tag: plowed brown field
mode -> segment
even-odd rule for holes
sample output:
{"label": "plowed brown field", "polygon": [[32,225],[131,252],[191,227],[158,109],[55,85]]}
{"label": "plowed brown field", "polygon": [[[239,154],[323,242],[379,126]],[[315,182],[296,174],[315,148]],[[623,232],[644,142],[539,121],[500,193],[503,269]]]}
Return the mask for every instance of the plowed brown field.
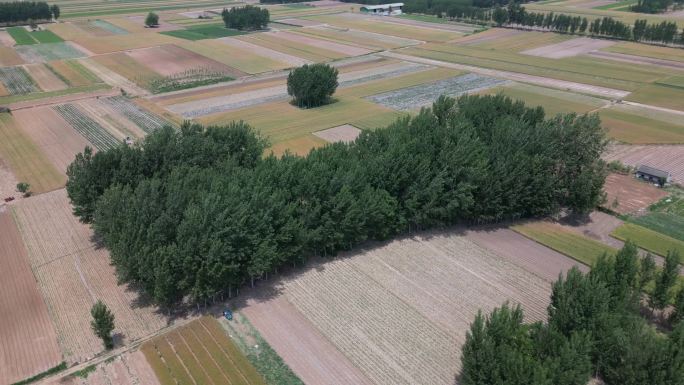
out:
{"label": "plowed brown field", "polygon": [[652,204],[667,196],[667,192],[648,183],[636,179],[630,175],[624,175],[612,173],[607,176],[604,187],[607,197],[604,207],[621,214],[635,214],[643,211]]}
{"label": "plowed brown field", "polygon": [[10,211],[6,206],[0,206],[0,315],[0,384],[14,383],[42,372],[59,364],[61,357],[56,334],[49,317],[47,308],[40,294],[28,262],[27,253]]}
{"label": "plowed brown field", "polygon": [[167,325],[166,317],[160,315],[155,307],[148,306],[144,298],[140,298],[137,291],[118,284],[107,250],[93,243],[91,229],[73,216],[65,190],[61,189],[24,200],[13,206],[17,223],[28,252],[30,263],[56,329],[60,346],[67,362],[82,362],[103,350],[102,342],[90,330],[90,309],[95,300],[102,300],[116,316],[115,340],[117,344],[130,342],[158,330]]}

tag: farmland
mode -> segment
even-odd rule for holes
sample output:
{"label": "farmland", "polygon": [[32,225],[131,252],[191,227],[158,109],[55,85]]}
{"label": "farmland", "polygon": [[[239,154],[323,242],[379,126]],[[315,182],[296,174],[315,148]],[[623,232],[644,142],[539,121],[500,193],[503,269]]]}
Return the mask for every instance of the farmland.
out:
{"label": "farmland", "polygon": [[616,238],[623,240],[631,240],[641,248],[662,256],[666,256],[669,251],[677,251],[680,255],[684,255],[684,242],[641,226],[631,223],[626,223],[616,229],[611,235]]}
{"label": "farmland", "polygon": [[40,63],[54,60],[79,58],[86,56],[86,55],[74,46],[66,42],[54,42],[56,43],[43,44],[17,47],[16,49],[18,54],[27,62],[32,63]]}
{"label": "farmland", "polygon": [[666,192],[647,183],[637,180],[630,175],[624,175],[612,173],[606,179],[604,189],[607,195],[604,207],[612,211],[622,214],[630,214],[643,213],[652,204],[658,201],[668,195]]}
{"label": "farmland", "polygon": [[179,384],[235,384],[256,385],[265,384],[263,379],[230,339],[216,320],[210,317],[203,317],[173,331],[156,338],[143,345],[141,349],[148,361],[163,384],[175,382]]}
{"label": "farmland", "polygon": [[199,25],[195,26],[190,26],[180,30],[162,32],[167,35],[193,41],[206,39],[210,39],[233,36],[244,34],[245,33],[235,30],[229,29],[222,25]]}
{"label": "farmland", "polygon": [[21,67],[9,67],[5,68],[0,68],[0,80],[9,94],[14,95],[30,93],[37,91],[36,85],[27,72]]}
{"label": "farmland", "polygon": [[120,142],[103,127],[95,121],[86,115],[86,114],[73,104],[63,104],[55,107],[55,111],[59,113],[69,124],[98,149],[101,150],[112,148],[118,145]]}

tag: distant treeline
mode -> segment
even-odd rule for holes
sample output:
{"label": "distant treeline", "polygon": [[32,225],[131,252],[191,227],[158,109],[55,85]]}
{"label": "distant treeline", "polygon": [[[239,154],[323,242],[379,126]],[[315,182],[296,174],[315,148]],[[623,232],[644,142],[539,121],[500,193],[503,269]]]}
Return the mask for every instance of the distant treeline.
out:
{"label": "distant treeline", "polygon": [[680,5],[684,4],[684,0],[638,0],[636,4],[632,5],[630,9],[635,12],[650,13],[660,13],[665,11],[675,4]]}
{"label": "distant treeline", "polygon": [[[404,6],[403,11],[407,13],[416,13],[438,15],[443,15],[452,12],[468,10],[475,12],[475,11],[509,4],[510,0],[403,0]],[[342,0],[340,1],[361,4],[369,4],[374,5],[387,3],[387,0]],[[529,0],[523,1],[516,1],[516,3],[525,2]]]}
{"label": "distant treeline", "polygon": [[59,18],[59,9],[57,5],[50,6],[45,2],[31,2],[15,1],[13,2],[0,2],[0,23],[10,23],[25,22],[29,20],[39,21],[52,19],[53,13]]}
{"label": "distant treeline", "polygon": [[684,44],[684,29],[680,34],[676,23],[664,21],[656,24],[650,24],[645,20],[636,20],[633,26],[610,17],[597,18],[590,22],[586,17],[572,16],[562,14],[529,12],[523,7],[517,4],[512,4],[507,7],[500,7],[490,10],[466,11],[446,14],[449,18],[466,21],[485,22],[491,22],[499,26],[514,26],[573,34],[577,33],[632,41],[647,42]]}
{"label": "distant treeline", "polygon": [[252,30],[265,29],[270,21],[270,15],[268,9],[257,7],[251,5],[247,5],[243,7],[234,7],[230,9],[223,9],[222,13],[222,17],[227,28],[242,30]]}
{"label": "distant treeline", "polygon": [[605,134],[596,115],[580,116],[570,114],[546,120],[543,108],[531,108],[502,96],[465,96],[458,99],[443,98],[414,117],[401,118],[388,127],[365,132],[352,144],[337,143],[313,150],[306,156],[262,156],[268,144],[245,123],[233,123],[225,127],[205,127],[187,123],[179,130],[168,128],[158,130],[133,147],[123,146],[93,154],[88,148],[68,168],[67,190],[77,216],[93,225],[96,234],[110,251],[119,279],[138,284],[161,305],[169,306],[187,298],[199,302],[209,300],[283,266],[303,262],[309,255],[330,255],[340,250],[348,250],[366,240],[383,240],[410,231],[467,222],[485,222],[549,215],[565,207],[572,212],[588,212],[600,202],[606,167],[600,157],[605,145]]}
{"label": "distant treeline", "polygon": [[258,1],[262,4],[287,4],[298,3],[311,2],[320,1],[318,0],[268,0],[260,0]]}

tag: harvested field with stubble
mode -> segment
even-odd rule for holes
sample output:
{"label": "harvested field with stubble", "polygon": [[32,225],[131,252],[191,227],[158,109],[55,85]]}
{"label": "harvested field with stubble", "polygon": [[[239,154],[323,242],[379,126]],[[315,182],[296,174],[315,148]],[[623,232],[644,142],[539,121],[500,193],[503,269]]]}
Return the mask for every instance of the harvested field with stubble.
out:
{"label": "harvested field with stubble", "polygon": [[66,362],[83,362],[103,350],[102,341],[90,332],[90,308],[97,299],[102,300],[116,316],[115,340],[116,344],[127,343],[158,330],[167,325],[166,317],[162,315],[132,288],[118,284],[108,251],[94,243],[92,230],[73,216],[65,189],[61,189],[24,200],[13,206],[14,214],[23,240],[28,252],[28,258],[58,335],[58,340]]}
{"label": "harvested field with stubble", "polygon": [[86,146],[94,147],[93,145],[75,131],[59,114],[49,107],[37,107],[18,110],[14,111],[13,114],[16,121],[29,138],[34,142],[50,161],[60,172],[65,173],[68,165],[73,161],[76,154],[83,151]]}
{"label": "harvested field with stubble", "polygon": [[[222,39],[216,39],[214,40],[204,40],[184,43],[180,44],[183,48],[227,65],[245,73],[254,74],[282,69],[290,67],[291,66],[279,59],[273,58],[258,49],[244,48],[229,45]],[[282,50],[266,48],[277,53],[282,53]],[[258,44],[254,44],[254,41],[244,40],[250,44],[262,47]],[[297,59],[300,55],[285,54]],[[258,34],[244,36],[253,36]]]}
{"label": "harvested field with stubble", "polygon": [[608,196],[604,207],[620,214],[635,214],[644,212],[649,206],[667,196],[667,192],[648,183],[636,179],[630,175],[625,175],[612,173],[607,176],[604,186],[604,190]]}
{"label": "harvested field with stubble", "polygon": [[684,184],[684,145],[633,145],[611,144],[602,157],[608,162],[616,160],[633,167],[641,165],[647,165],[671,172],[674,183]]}
{"label": "harvested field with stubble", "polygon": [[0,310],[2,314],[0,322],[0,380],[2,384],[14,383],[42,372],[57,365],[62,361],[56,334],[49,317],[48,310],[39,291],[29,265],[27,253],[9,208],[0,204],[0,281],[2,285],[0,292]]}
{"label": "harvested field with stubble", "polygon": [[310,61],[301,58],[264,47],[244,41],[230,37],[216,39],[227,45],[233,49],[238,49],[248,51],[270,59],[282,62],[289,66],[295,67],[310,63]]}
{"label": "harvested field with stubble", "polygon": [[31,77],[43,91],[49,92],[62,90],[67,88],[68,86],[44,64],[30,64],[25,66],[26,69]]}
{"label": "harvested field with stubble", "polygon": [[131,57],[143,65],[163,76],[170,76],[182,73],[187,71],[200,69],[223,73],[235,78],[245,75],[245,73],[191,51],[182,48],[174,45],[165,45],[161,46],[130,51],[126,54]]}
{"label": "harvested field with stubble", "polygon": [[550,287],[547,282],[479,246],[459,234],[430,233],[398,240],[339,256],[333,260],[319,260],[302,272],[283,279],[278,290],[374,384],[453,384],[460,367],[460,350],[470,323],[479,309],[486,313],[508,300],[524,305],[528,322],[545,319]]}
{"label": "harvested field with stubble", "polygon": [[[308,46],[313,50],[320,49],[322,53],[326,50],[335,52],[338,55],[331,56],[327,56],[332,58],[339,58],[351,56],[358,56],[367,54],[372,52],[371,50],[364,48],[345,44],[337,43],[312,37],[305,36],[301,34],[285,31],[278,32],[267,32],[267,34],[276,38],[284,41],[284,44],[293,43]],[[327,53],[323,53],[326,57]]]}
{"label": "harvested field with stubble", "polygon": [[296,31],[298,33],[306,34],[319,37],[350,44],[364,47],[375,50],[392,49],[419,44],[418,40],[403,38],[375,33],[344,28],[344,29],[324,25],[319,27],[309,28],[303,28]]}
{"label": "harvested field with stubble", "polygon": [[261,376],[237,347],[217,321],[213,318],[205,316],[179,328],[155,338],[143,345],[141,349],[162,384],[169,384],[190,385],[194,384],[219,385],[225,384],[238,385],[262,385],[266,384]]}

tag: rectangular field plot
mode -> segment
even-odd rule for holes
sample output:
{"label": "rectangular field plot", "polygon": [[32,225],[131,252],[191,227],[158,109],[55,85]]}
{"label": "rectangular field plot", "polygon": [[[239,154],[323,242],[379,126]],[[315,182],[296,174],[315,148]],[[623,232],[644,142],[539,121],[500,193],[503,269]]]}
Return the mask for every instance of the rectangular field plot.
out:
{"label": "rectangular field plot", "polygon": [[7,66],[13,66],[23,64],[24,60],[19,56],[14,48],[0,46],[0,66],[4,67]]}
{"label": "rectangular field plot", "polygon": [[49,191],[63,187],[66,181],[66,177],[55,167],[40,149],[22,130],[14,118],[9,113],[0,113],[0,156],[7,164],[19,181],[26,182],[31,185],[31,192],[38,193]]}
{"label": "rectangular field plot", "polygon": [[58,340],[66,362],[81,362],[104,350],[102,343],[90,330],[90,308],[96,300],[101,299],[116,316],[115,340],[117,344],[128,343],[158,330],[167,325],[167,319],[162,315],[134,290],[126,286],[118,285],[114,270],[107,250],[94,244],[92,230],[73,216],[66,191],[61,189],[24,200],[13,206],[14,213],[22,238],[27,249],[31,267],[47,305],[58,335]]}
{"label": "rectangular field plot", "polygon": [[654,84],[650,84],[640,88],[625,98],[626,100],[663,107],[680,111],[684,111],[684,88],[675,87],[664,85]]}
{"label": "rectangular field plot", "polygon": [[[244,40],[251,43],[248,47],[241,47],[229,43],[220,39],[217,40],[205,40],[189,43],[180,44],[183,48],[209,58],[237,69],[245,73],[254,74],[287,68],[293,66],[278,58],[274,58],[272,52],[281,53],[281,51],[266,48],[262,50],[262,46],[257,44],[252,44],[250,41]],[[287,54],[282,55],[292,58],[301,62],[307,62],[298,56],[294,56]]]}
{"label": "rectangular field plot", "polygon": [[164,34],[171,36],[193,41],[199,40],[220,38],[225,37],[240,35],[244,34],[244,32],[232,29],[229,29],[222,25],[218,25],[204,25],[190,26],[183,29],[161,32]]}
{"label": "rectangular field plot", "polygon": [[648,183],[637,180],[633,176],[612,173],[607,176],[604,188],[607,195],[606,208],[611,210],[620,214],[634,214],[645,211],[650,205],[662,199],[669,194],[665,191],[655,187]]}
{"label": "rectangular field plot", "polygon": [[193,52],[174,45],[165,45],[162,46],[130,51],[127,54],[135,60],[159,74],[163,76],[171,76],[194,70],[206,70],[212,72],[219,72],[236,78],[246,74],[221,63]]}
{"label": "rectangular field plot", "polygon": [[626,223],[613,231],[611,235],[614,237],[625,241],[630,240],[639,247],[662,256],[666,256],[668,252],[678,252],[680,256],[680,261],[684,262],[684,242],[653,230],[631,223]]}
{"label": "rectangular field plot", "polygon": [[203,317],[176,330],[158,337],[144,344],[142,350],[159,378],[165,385],[169,381],[181,384],[202,384],[215,385],[228,384],[263,385],[264,381],[254,368],[228,337],[216,320],[210,317]]}
{"label": "rectangular field plot", "polygon": [[9,95],[19,95],[39,91],[35,83],[24,68],[20,67],[5,67],[7,68],[0,67],[0,84],[1,82]]}
{"label": "rectangular field plot", "polygon": [[375,95],[366,98],[371,101],[392,109],[406,111],[420,108],[428,105],[435,101],[440,95],[458,96],[470,92],[475,92],[506,83],[504,80],[472,74],[467,74],[461,76],[406,88]]}
{"label": "rectangular field plot", "polygon": [[668,171],[672,175],[674,183],[684,184],[684,145],[657,145],[647,146],[625,145],[610,145],[602,157],[608,162],[616,160],[636,168],[640,165],[647,165]]}
{"label": "rectangular field plot", "polygon": [[684,118],[680,115],[661,112],[628,106],[616,105],[610,108],[600,110],[599,112],[603,125],[608,128],[610,136],[620,141],[635,144],[667,144],[684,143]]}
{"label": "rectangular field plot", "polygon": [[101,83],[101,80],[76,60],[61,60],[59,61],[53,61],[46,64],[54,73],[58,74],[61,79],[71,87],[79,87],[88,86],[97,83]]}
{"label": "rectangular field plot", "polygon": [[18,47],[16,49],[18,53],[26,62],[33,63],[41,63],[54,60],[80,58],[87,56],[68,42],[56,42],[58,43],[43,44]]}
{"label": "rectangular field plot", "polygon": [[57,344],[57,336],[50,319],[47,308],[39,291],[29,265],[27,252],[9,209],[0,205],[0,268],[0,281],[2,285],[0,292],[0,308],[4,316],[0,319],[0,377],[0,383],[7,384],[18,382],[56,366],[61,362],[61,353]]}
{"label": "rectangular field plot", "polygon": [[325,336],[375,384],[452,384],[460,366],[460,348],[465,338],[465,332],[479,308],[486,313],[508,300],[524,305],[528,321],[544,320],[549,290],[547,282],[498,257],[461,236],[441,234],[429,234],[422,236],[398,240],[312,266],[304,272],[283,282],[283,292],[287,299]]}
{"label": "rectangular field plot", "polygon": [[511,229],[533,240],[558,252],[568,256],[588,266],[593,265],[597,258],[604,253],[614,254],[617,250],[598,241],[587,237],[579,233],[550,222],[540,221],[512,226]]}
{"label": "rectangular field plot", "polygon": [[[124,82],[131,82],[142,88],[148,88],[153,80],[161,78],[162,76],[148,67],[135,60],[135,59],[124,53],[118,53],[96,56],[91,59],[103,66],[108,70],[122,77]],[[109,83],[112,85],[116,85],[121,82],[115,79]]]}
{"label": "rectangular field plot", "polygon": [[43,64],[31,64],[24,67],[29,73],[31,77],[43,91],[49,92],[62,90],[67,88],[67,84],[60,79],[50,68]]}
{"label": "rectangular field plot", "polygon": [[53,107],[55,111],[59,113],[67,122],[87,140],[95,146],[99,150],[106,150],[117,146],[122,143],[97,122],[90,117],[83,111],[73,104],[64,104]]}
{"label": "rectangular field plot", "polygon": [[596,39],[581,37],[583,38],[576,38],[559,43],[539,47],[519,52],[523,54],[548,58],[558,59],[586,54],[615,44],[615,42],[603,39]]}
{"label": "rectangular field plot", "polygon": [[393,36],[349,29],[342,29],[329,26],[321,26],[299,29],[296,33],[301,33],[341,42],[354,45],[366,47],[373,50],[392,49],[419,44],[418,40],[401,38]]}
{"label": "rectangular field plot", "polygon": [[355,141],[360,134],[361,134],[361,130],[349,124],[346,124],[315,132],[314,135],[330,143],[339,142],[349,143]]}
{"label": "rectangular field plot", "polygon": [[589,96],[564,91],[524,84],[516,83],[508,85],[494,88],[480,92],[486,94],[502,94],[517,100],[522,100],[529,106],[539,106],[543,107],[547,116],[553,116],[560,113],[569,113],[574,112],[580,114],[586,113],[597,109],[607,104],[606,100]]}

